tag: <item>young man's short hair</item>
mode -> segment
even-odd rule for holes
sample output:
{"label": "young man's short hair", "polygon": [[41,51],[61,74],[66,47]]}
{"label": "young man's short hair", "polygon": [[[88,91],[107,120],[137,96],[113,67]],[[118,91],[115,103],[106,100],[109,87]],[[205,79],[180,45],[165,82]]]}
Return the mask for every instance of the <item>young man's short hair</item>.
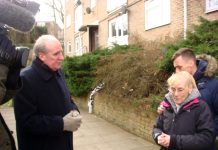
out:
{"label": "young man's short hair", "polygon": [[171,59],[173,62],[177,57],[182,56],[183,59],[189,59],[190,60],[191,59],[195,61],[196,61],[196,57],[192,49],[188,48],[181,48],[177,50],[173,55]]}

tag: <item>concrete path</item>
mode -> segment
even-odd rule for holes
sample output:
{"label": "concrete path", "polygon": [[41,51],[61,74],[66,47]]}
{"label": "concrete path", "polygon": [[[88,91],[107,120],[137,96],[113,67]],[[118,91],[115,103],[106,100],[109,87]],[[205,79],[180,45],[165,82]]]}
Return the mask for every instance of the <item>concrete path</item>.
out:
{"label": "concrete path", "polygon": [[[79,129],[78,131],[74,132],[74,150],[159,150],[158,146],[145,140],[127,132],[124,130],[92,114],[88,114],[87,112],[83,111],[81,113],[83,117],[83,121],[82,125]],[[14,116],[13,109],[11,108],[1,108],[0,110],[6,121],[6,122],[11,130],[14,131],[14,137],[16,137],[16,133]]]}

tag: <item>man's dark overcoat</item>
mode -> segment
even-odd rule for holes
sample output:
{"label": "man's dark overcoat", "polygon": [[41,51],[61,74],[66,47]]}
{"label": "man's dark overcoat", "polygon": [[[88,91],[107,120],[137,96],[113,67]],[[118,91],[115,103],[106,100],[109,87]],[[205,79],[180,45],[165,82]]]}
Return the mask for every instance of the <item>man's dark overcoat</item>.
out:
{"label": "man's dark overcoat", "polygon": [[23,85],[21,89],[15,97],[14,100],[15,115],[19,150],[73,150],[72,136],[72,132],[63,131],[63,117],[72,110],[78,110],[77,106],[71,99],[71,97],[66,85],[63,74],[61,70],[54,72],[52,71],[44,64],[37,58],[36,58],[31,66],[26,69],[21,73],[21,77]]}

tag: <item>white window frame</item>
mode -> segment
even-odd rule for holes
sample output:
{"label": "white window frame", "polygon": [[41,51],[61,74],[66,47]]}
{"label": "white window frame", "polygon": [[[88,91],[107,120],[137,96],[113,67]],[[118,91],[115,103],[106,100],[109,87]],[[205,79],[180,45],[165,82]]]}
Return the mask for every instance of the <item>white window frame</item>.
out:
{"label": "white window frame", "polygon": [[83,53],[82,48],[83,50],[82,37],[81,36],[77,36],[75,39],[75,55],[77,56],[81,56]]}
{"label": "white window frame", "polygon": [[[108,26],[109,26],[109,30],[108,45],[109,47],[113,46],[114,43],[121,45],[128,45],[128,15],[127,13],[110,20]],[[113,33],[112,27],[114,24],[115,26],[115,32],[114,32]],[[113,34],[114,33],[115,33],[115,35]]]}
{"label": "white window frame", "polygon": [[70,27],[71,25],[71,15],[69,13],[66,17],[66,28]]}
{"label": "white window frame", "polygon": [[71,53],[72,51],[72,47],[71,42],[67,42],[67,53]]}
{"label": "white window frame", "polygon": [[122,6],[123,5],[127,4],[127,0],[107,0],[107,11],[109,12],[114,10]]}
{"label": "white window frame", "polygon": [[169,24],[171,22],[170,11],[170,0],[149,0],[145,2],[145,30],[147,30],[161,26]]}
{"label": "white window frame", "polygon": [[97,0],[90,0],[90,8],[92,9],[96,6]]}
{"label": "white window frame", "polygon": [[74,22],[75,26],[75,32],[78,32],[80,27],[83,25],[83,16],[82,9],[82,5],[79,5],[75,10],[75,24]]}
{"label": "white window frame", "polygon": [[218,10],[218,0],[205,0],[206,4],[206,13]]}

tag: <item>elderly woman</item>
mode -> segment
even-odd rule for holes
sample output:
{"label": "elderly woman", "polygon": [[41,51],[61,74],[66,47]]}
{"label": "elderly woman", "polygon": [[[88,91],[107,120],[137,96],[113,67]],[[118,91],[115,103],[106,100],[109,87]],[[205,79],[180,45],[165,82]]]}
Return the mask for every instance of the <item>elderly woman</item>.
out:
{"label": "elderly woman", "polygon": [[165,109],[163,113],[158,116],[157,122],[153,130],[153,137],[157,144],[161,145],[161,150],[207,150],[212,149],[214,139],[213,135],[214,129],[213,122],[210,110],[206,103],[199,98],[200,94],[196,86],[195,81],[192,76],[188,72],[182,71],[172,75],[167,81],[169,88],[169,93],[166,94],[163,102],[162,103]]}

